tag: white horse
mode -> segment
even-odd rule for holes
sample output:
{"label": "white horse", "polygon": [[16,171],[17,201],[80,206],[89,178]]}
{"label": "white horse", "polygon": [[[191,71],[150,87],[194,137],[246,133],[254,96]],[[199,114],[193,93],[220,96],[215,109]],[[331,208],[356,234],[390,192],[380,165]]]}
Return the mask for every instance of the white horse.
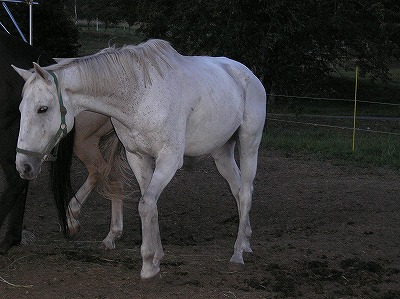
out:
{"label": "white horse", "polygon": [[[175,51],[167,42],[160,40],[151,40],[137,46],[128,46],[118,49],[110,48],[90,56],[65,60],[59,64],[44,68],[34,64],[34,73],[16,68],[17,72],[26,80],[20,107],[21,119],[16,166],[22,177],[32,179],[38,175],[43,159],[36,154],[44,155],[74,124],[74,117],[85,109],[110,116],[116,132],[125,148],[128,161],[138,181],[142,196],[139,202],[139,212],[142,224],[142,242],[141,249],[142,261],[141,278],[151,278],[160,272],[160,262],[164,255],[159,232],[157,201],[162,191],[182,165],[184,155],[194,157],[211,154],[221,175],[226,179],[237,202],[239,214],[239,227],[231,262],[243,264],[243,252],[252,252],[249,241],[251,234],[249,214],[251,206],[254,178],[256,174],[258,150],[262,135],[266,113],[266,93],[261,83],[251,71],[242,64],[224,57],[184,56]],[[234,148],[237,142],[240,161],[240,170],[235,161]]]}

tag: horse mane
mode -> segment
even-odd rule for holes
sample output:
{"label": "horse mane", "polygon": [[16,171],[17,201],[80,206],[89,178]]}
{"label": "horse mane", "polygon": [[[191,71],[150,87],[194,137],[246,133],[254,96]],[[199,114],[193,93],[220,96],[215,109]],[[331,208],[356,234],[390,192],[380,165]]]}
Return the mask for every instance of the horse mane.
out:
{"label": "horse mane", "polygon": [[74,58],[59,59],[58,63],[44,68],[47,70],[55,71],[62,76],[62,70],[69,67],[75,66],[78,68],[84,88],[89,92],[101,93],[101,90],[106,90],[113,86],[118,86],[121,82],[125,85],[129,84],[127,78],[135,77],[129,82],[134,82],[139,78],[143,77],[145,86],[151,84],[153,69],[162,77],[165,70],[172,67],[185,57],[181,55],[166,41],[157,39],[153,39],[138,45],[127,45],[120,48],[112,47],[106,48],[92,55]]}

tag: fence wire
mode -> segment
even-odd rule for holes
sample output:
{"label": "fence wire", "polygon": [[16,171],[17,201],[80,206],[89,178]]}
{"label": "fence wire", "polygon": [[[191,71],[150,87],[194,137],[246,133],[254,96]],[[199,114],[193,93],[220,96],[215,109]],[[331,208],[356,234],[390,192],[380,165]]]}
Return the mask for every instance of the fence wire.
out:
{"label": "fence wire", "polygon": [[[306,122],[294,121],[290,120],[271,118],[268,117],[267,120],[270,121],[274,121],[287,123],[294,124],[308,125],[318,127],[322,127],[338,129],[347,130],[354,130],[354,128],[352,127],[338,126],[325,124]],[[377,130],[369,129],[356,128],[355,131],[360,131],[374,133],[386,134],[391,135],[400,136],[400,133],[390,132]]]}
{"label": "fence wire", "polygon": [[[358,131],[371,133],[392,135],[396,136],[400,136],[400,133],[378,130],[358,128],[343,126],[310,122],[305,122],[293,120],[275,118],[273,117],[269,117],[270,113],[267,113],[267,121],[272,121],[286,123],[291,124],[312,126],[317,127],[321,127],[344,130],[354,130]],[[304,99],[324,101],[332,101],[351,102],[355,101],[350,99],[332,98],[320,97],[296,96],[274,94],[267,94],[267,96],[273,96],[277,98],[285,98]],[[400,121],[400,117],[379,117],[357,116],[356,114],[355,118],[358,119],[368,120],[383,121]],[[400,104],[394,103],[383,102],[369,101],[357,100],[358,103],[374,104],[379,105],[396,106],[400,107]],[[313,114],[311,115],[303,115],[306,117],[319,117],[328,118],[330,117],[338,119],[352,118],[355,116],[339,116],[323,115]],[[273,116],[288,116],[288,114],[278,114],[274,113]]]}
{"label": "fence wire", "polygon": [[[284,95],[274,94],[267,94],[268,97],[271,96],[278,98],[285,98],[304,99],[316,100],[333,101],[352,102],[354,102],[354,99],[334,98],[317,97],[299,96]],[[396,106],[400,106],[400,104],[395,103],[381,102],[371,101],[357,100],[358,103],[377,104],[381,105]]]}

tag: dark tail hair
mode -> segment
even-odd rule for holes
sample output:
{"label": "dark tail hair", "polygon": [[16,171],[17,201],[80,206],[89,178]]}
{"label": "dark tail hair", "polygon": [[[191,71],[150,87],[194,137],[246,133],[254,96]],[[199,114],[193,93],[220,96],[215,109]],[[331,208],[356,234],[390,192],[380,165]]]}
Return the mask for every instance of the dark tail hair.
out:
{"label": "dark tail hair", "polygon": [[75,136],[75,129],[74,127],[67,136],[60,141],[56,161],[51,162],[50,177],[55,202],[60,222],[62,232],[66,238],[69,238],[69,234],[67,218],[68,202],[74,194],[72,187],[70,174],[71,170],[73,152],[73,148]]}

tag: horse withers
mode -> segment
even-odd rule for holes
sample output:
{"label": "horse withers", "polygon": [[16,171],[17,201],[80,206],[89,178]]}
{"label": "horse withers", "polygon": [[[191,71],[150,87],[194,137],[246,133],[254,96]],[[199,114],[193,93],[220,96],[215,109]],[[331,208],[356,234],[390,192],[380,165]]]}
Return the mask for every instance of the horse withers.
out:
{"label": "horse withers", "polygon": [[[184,56],[175,51],[167,42],[160,40],[151,40],[138,46],[126,46],[119,49],[111,48],[94,55],[64,60],[61,64],[43,68],[36,64],[34,74],[19,68],[14,68],[25,80],[21,110],[21,128],[18,141],[19,152],[16,157],[16,166],[22,177],[32,179],[38,175],[42,161],[41,156],[46,154],[52,141],[62,127],[66,126],[70,131],[74,124],[74,116],[83,111],[88,110],[110,116],[116,132],[125,148],[127,158],[139,184],[142,196],[139,202],[139,212],[142,224],[142,243],[141,247],[142,263],[141,278],[151,278],[160,272],[160,262],[164,255],[159,232],[157,202],[162,191],[182,165],[184,156],[196,157],[211,154],[221,175],[227,180],[237,203],[239,215],[239,227],[231,262],[243,264],[243,252],[251,252],[250,242],[251,230],[249,214],[257,165],[258,148],[261,141],[266,113],[266,95],[264,87],[255,75],[241,63],[222,57]],[[240,171],[234,157],[235,144],[240,162]],[[68,112],[60,114],[60,108]]]}

